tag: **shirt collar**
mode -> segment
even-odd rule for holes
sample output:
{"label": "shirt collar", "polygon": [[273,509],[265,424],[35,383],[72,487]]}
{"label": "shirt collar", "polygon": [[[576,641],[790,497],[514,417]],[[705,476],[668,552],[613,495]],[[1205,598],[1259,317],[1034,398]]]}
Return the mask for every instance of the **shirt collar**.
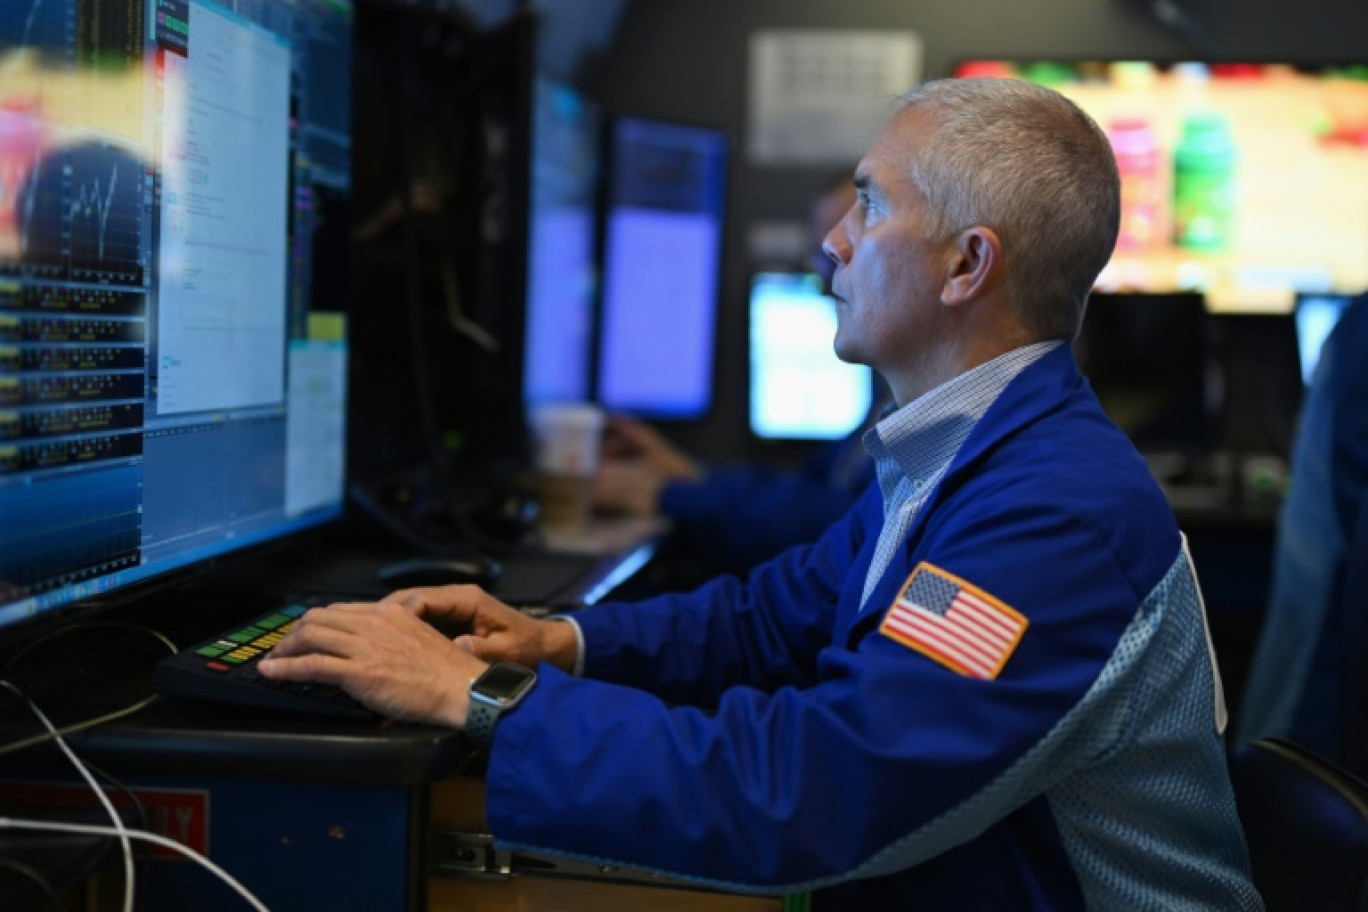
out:
{"label": "shirt collar", "polygon": [[887,501],[903,477],[918,488],[935,478],[951,461],[978,421],[1015,376],[1027,366],[1063,342],[1056,339],[1032,344],[1003,354],[947,381],[900,408],[892,407],[863,438],[864,445],[874,460],[883,497]]}

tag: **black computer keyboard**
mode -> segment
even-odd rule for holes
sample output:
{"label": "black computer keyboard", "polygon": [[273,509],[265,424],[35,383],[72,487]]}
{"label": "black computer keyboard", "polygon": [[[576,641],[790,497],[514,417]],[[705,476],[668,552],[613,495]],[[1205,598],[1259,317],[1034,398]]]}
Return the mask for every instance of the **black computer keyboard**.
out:
{"label": "black computer keyboard", "polygon": [[206,640],[160,661],[154,669],[153,688],[163,695],[194,698],[254,707],[356,719],[375,719],[380,718],[336,686],[326,684],[272,681],[262,676],[257,668],[258,662],[279,642],[309,606],[301,602],[295,602],[280,607],[221,635]]}

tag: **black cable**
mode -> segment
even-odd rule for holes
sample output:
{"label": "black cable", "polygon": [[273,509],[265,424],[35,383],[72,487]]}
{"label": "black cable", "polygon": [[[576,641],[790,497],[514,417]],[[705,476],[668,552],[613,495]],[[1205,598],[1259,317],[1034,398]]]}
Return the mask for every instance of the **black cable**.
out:
{"label": "black cable", "polygon": [[[29,747],[92,728],[136,713],[154,702],[157,696],[153,695],[147,698],[112,712],[58,728],[54,731],[45,731],[39,735],[0,745],[0,756],[20,751]],[[0,686],[13,687],[8,681],[0,680]]]}
{"label": "black cable", "polygon": [[62,902],[60,897],[49,881],[37,870],[27,863],[8,857],[0,856],[0,868],[11,870],[25,877],[34,883],[44,895],[53,909],[57,912],[65,912],[66,907]]}
{"label": "black cable", "polygon": [[122,629],[148,634],[169,648],[171,654],[178,653],[178,647],[167,637],[158,631],[144,625],[121,621],[96,620],[79,622],[58,627],[30,641],[8,658],[0,667],[0,674],[7,672],[20,662],[27,655],[39,646],[52,640],[61,638],[70,634],[84,632],[91,629]]}
{"label": "black cable", "polygon": [[[147,634],[168,648],[170,654],[176,654],[179,650],[170,639],[158,631],[143,625],[118,621],[84,621],[57,628],[27,643],[0,665],[0,674],[7,673],[38,647],[55,639],[97,628],[109,628],[135,631]],[[60,727],[54,732],[45,731],[41,734],[0,745],[0,755],[16,752],[35,745],[94,727],[134,714],[154,702],[157,695],[153,693],[146,697],[111,712]],[[7,680],[0,679],[0,686],[15,693],[26,705],[31,701],[20,689]]]}

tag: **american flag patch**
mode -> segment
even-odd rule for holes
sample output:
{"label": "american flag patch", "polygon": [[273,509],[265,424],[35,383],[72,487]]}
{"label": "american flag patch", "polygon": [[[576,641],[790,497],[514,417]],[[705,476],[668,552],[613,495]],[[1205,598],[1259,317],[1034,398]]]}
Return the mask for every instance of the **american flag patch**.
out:
{"label": "american flag patch", "polygon": [[963,675],[986,680],[995,679],[1016,647],[1029,623],[1026,618],[999,600],[959,578],[927,562],[922,562],[914,570],[899,596],[886,614],[879,629],[884,635],[917,651]]}

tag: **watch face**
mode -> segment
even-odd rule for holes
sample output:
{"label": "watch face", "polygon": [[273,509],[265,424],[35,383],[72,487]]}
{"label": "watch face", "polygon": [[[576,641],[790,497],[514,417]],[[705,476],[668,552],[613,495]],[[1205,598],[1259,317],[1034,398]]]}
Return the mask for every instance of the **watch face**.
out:
{"label": "watch face", "polygon": [[499,701],[507,701],[516,697],[535,680],[535,675],[527,669],[517,665],[502,662],[491,665],[475,682],[472,689],[480,694]]}

